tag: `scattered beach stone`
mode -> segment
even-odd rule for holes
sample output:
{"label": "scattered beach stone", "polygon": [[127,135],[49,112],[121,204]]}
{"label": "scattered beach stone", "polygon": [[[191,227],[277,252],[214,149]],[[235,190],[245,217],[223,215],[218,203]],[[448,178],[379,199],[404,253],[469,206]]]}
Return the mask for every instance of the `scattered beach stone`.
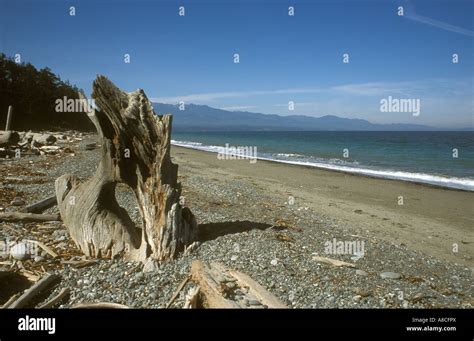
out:
{"label": "scattered beach stone", "polygon": [[67,243],[63,242],[61,242],[57,244],[56,247],[56,248],[60,249],[64,249],[67,248]]}
{"label": "scattered beach stone", "polygon": [[143,272],[138,272],[134,277],[134,278],[136,281],[140,281],[143,280],[143,279],[145,276]]}
{"label": "scattered beach stone", "polygon": [[372,296],[372,292],[369,290],[361,288],[355,288],[354,291],[354,293],[362,297],[367,297]]}
{"label": "scattered beach stone", "polygon": [[57,241],[62,236],[66,237],[68,234],[68,232],[67,231],[62,229],[57,229],[59,230],[54,230],[52,234],[52,237]]}
{"label": "scattered beach stone", "polygon": [[10,254],[14,259],[19,260],[25,260],[29,258],[30,258],[29,248],[26,242],[19,242],[12,247],[10,251]]}
{"label": "scattered beach stone", "polygon": [[368,273],[366,271],[359,269],[358,268],[355,272],[357,275],[362,276],[368,276]]}
{"label": "scattered beach stone", "polygon": [[236,255],[232,255],[231,258],[232,261],[234,261],[238,259],[238,256]]}
{"label": "scattered beach stone", "polygon": [[152,258],[148,258],[145,262],[143,267],[143,271],[144,273],[158,271],[159,267],[158,263],[153,259]]}
{"label": "scattered beach stone", "polygon": [[40,256],[35,256],[34,259],[35,262],[40,262],[44,261],[44,257]]}
{"label": "scattered beach stone", "polygon": [[353,256],[351,258],[352,261],[357,261],[364,257],[364,254],[360,253],[358,254],[356,254]]}
{"label": "scattered beach stone", "polygon": [[402,276],[398,273],[394,272],[382,272],[380,275],[381,278],[384,279],[400,279],[401,277]]}
{"label": "scattered beach stone", "polygon": [[[438,260],[410,249],[401,243],[395,245],[383,240],[371,239],[368,229],[357,232],[372,252],[360,260],[360,266],[370,273],[375,272],[376,276],[365,275],[355,269],[331,267],[314,263],[310,256],[312,251],[322,253],[324,242],[335,237],[339,240],[353,240],[351,226],[320,214],[314,209],[298,211],[296,207],[278,207],[288,198],[264,191],[243,180],[223,181],[217,176],[205,176],[178,159],[184,188],[192,201],[199,223],[206,224],[233,222],[243,220],[275,224],[274,228],[249,230],[244,232],[224,234],[214,239],[205,240],[192,254],[181,255],[176,259],[159,265],[153,261],[143,267],[143,272],[149,267],[153,274],[146,274],[142,280],[136,279],[138,263],[130,263],[120,259],[108,260],[102,259],[92,265],[78,269],[71,265],[63,266],[58,262],[47,261],[42,264],[47,271],[59,274],[63,279],[50,298],[67,286],[71,291],[71,299],[60,307],[67,308],[76,303],[96,301],[113,302],[141,308],[163,308],[188,272],[192,259],[200,259],[206,262],[221,262],[231,268],[245,273],[292,308],[422,308],[445,307],[472,309],[472,278],[474,271],[473,265],[459,266],[444,260]],[[51,168],[43,170],[44,163],[37,157],[21,160],[26,168],[31,168],[46,173],[52,180],[66,173],[76,173],[81,178],[87,179],[95,170],[100,158],[98,149],[88,152],[75,145],[70,145],[72,149],[78,151],[75,157],[67,156],[67,162],[51,162]],[[70,241],[69,233],[59,224],[51,224],[52,229],[38,229],[34,225],[25,229],[19,224],[10,224],[11,228],[22,233],[21,238],[39,240],[62,255],[54,240],[64,235],[66,244],[59,244],[72,254],[65,259],[84,260]],[[54,194],[54,187],[49,188],[43,184],[18,185],[17,191],[28,201],[33,202]],[[117,192],[118,199],[133,219],[140,216],[136,211],[136,202],[134,196]],[[246,297],[246,306],[257,308],[263,305],[250,306],[248,294],[233,288],[231,282],[226,282],[232,297],[241,302]],[[392,281],[383,279],[380,273],[386,270],[399,270],[407,280]],[[17,233],[9,229],[0,229],[0,253],[2,240],[15,240]],[[295,243],[283,243],[275,238],[280,226]],[[28,270],[39,265],[29,261],[18,261]],[[442,294],[433,289],[452,288],[450,294]],[[19,194],[15,194],[0,204],[8,208],[11,200]],[[176,307],[182,306],[183,297],[179,297],[175,302]],[[407,300],[399,300],[398,291],[403,291]],[[42,251],[41,255],[48,261],[51,257]],[[231,261],[231,255],[238,255],[238,261]],[[402,271],[394,264],[406,264]],[[351,255],[336,258],[347,261]],[[129,282],[134,282],[132,290],[128,289]],[[210,201],[223,204],[209,206]],[[245,205],[240,205],[241,198],[245,198]],[[282,220],[277,223],[273,220],[275,216]],[[71,140],[75,140],[77,135],[71,135]],[[4,253],[10,257],[10,249]],[[82,282],[88,278],[88,285]]]}
{"label": "scattered beach stone", "polygon": [[236,286],[235,282],[227,282],[226,285],[228,288],[232,289],[236,287]]}
{"label": "scattered beach stone", "polygon": [[261,304],[260,303],[258,300],[254,299],[250,299],[249,301],[248,299],[248,305],[252,306],[256,306]]}
{"label": "scattered beach stone", "polygon": [[26,202],[22,199],[18,197],[15,197],[11,202],[10,204],[13,206],[22,206],[26,204]]}

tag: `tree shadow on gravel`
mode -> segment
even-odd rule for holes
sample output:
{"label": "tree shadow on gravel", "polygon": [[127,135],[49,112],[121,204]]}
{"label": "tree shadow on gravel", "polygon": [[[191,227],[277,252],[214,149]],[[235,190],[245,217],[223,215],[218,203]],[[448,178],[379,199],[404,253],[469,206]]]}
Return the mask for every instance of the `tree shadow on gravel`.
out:
{"label": "tree shadow on gravel", "polygon": [[279,229],[279,227],[273,225],[262,223],[247,221],[234,221],[214,223],[202,224],[198,225],[198,240],[202,242],[212,240],[224,235],[231,234],[246,232],[255,229],[264,230],[270,228]]}

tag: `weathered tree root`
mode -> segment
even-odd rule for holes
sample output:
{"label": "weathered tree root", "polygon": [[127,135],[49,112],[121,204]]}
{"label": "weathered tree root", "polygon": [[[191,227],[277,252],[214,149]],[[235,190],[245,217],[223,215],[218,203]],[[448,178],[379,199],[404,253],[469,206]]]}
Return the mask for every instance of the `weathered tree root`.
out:
{"label": "weathered tree root", "polygon": [[[149,257],[160,261],[173,258],[196,239],[197,224],[195,218],[189,209],[180,205],[181,186],[177,181],[178,166],[171,162],[170,153],[170,138],[172,117],[168,115],[156,116],[150,103],[142,89],[129,93],[124,93],[105,77],[99,75],[93,84],[93,98],[100,109],[96,109],[94,115],[89,116],[94,123],[101,139],[102,155],[100,163],[94,175],[85,182],[79,182],[74,175],[64,175],[58,178],[55,183],[58,206],[64,223],[78,247],[89,257],[114,257],[121,254],[129,259],[143,261]],[[124,183],[132,189],[136,197],[143,223],[142,228],[136,227],[125,210],[119,206],[115,198],[115,188],[118,183]]]}

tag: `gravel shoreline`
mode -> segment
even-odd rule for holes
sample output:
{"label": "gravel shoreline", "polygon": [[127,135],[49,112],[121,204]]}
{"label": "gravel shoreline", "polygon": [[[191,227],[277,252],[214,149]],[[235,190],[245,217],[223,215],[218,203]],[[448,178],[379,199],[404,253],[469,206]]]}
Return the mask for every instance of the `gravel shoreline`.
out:
{"label": "gravel shoreline", "polygon": [[[0,223],[0,240],[41,239],[61,256],[55,260],[43,253],[36,263],[34,259],[22,261],[24,269],[43,267],[47,271],[52,271],[62,276],[62,281],[50,296],[54,296],[63,288],[71,288],[70,300],[60,307],[66,308],[81,302],[114,302],[137,308],[164,308],[179,284],[189,273],[192,260],[197,259],[207,262],[217,261],[247,274],[292,308],[472,308],[474,304],[471,268],[434,258],[413,250],[376,238],[367,231],[354,231],[351,226],[295,203],[286,202],[246,180],[223,181],[202,176],[202,172],[213,170],[198,169],[180,163],[179,175],[187,205],[192,210],[201,226],[199,247],[188,255],[181,255],[178,259],[161,264],[155,271],[143,272],[143,265],[119,260],[100,260],[95,264],[79,269],[60,263],[61,259],[80,260],[82,256],[61,223],[33,224]],[[99,150],[86,151],[75,145],[76,155],[26,157],[19,160],[1,161],[0,168],[5,195],[0,205],[7,210],[12,210],[7,203],[11,196],[18,196],[30,203],[54,194],[54,179],[66,173],[73,173],[84,179],[94,172],[99,159]],[[342,241],[364,241],[365,253],[361,259],[350,255],[327,255],[324,243],[335,240]],[[139,220],[138,208],[131,192],[119,186],[117,199],[135,221]],[[314,260],[314,256],[328,257],[355,264],[356,268],[331,266]],[[171,307],[183,307],[186,287]],[[8,177],[17,177],[26,180],[11,184]],[[5,271],[13,271],[7,265],[0,266]],[[27,170],[23,176],[17,169]],[[56,212],[56,207],[47,212]]]}

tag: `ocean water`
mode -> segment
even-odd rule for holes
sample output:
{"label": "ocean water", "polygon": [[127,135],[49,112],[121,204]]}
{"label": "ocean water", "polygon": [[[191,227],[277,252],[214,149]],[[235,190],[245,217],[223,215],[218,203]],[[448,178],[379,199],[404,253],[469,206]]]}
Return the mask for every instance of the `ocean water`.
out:
{"label": "ocean water", "polygon": [[[172,132],[172,144],[212,152],[222,152],[224,145],[257,147],[257,158],[279,162],[290,163],[379,177],[432,184],[447,187],[474,191],[474,132],[328,132],[214,132],[180,133]],[[458,158],[453,157],[453,149],[458,149]]]}

